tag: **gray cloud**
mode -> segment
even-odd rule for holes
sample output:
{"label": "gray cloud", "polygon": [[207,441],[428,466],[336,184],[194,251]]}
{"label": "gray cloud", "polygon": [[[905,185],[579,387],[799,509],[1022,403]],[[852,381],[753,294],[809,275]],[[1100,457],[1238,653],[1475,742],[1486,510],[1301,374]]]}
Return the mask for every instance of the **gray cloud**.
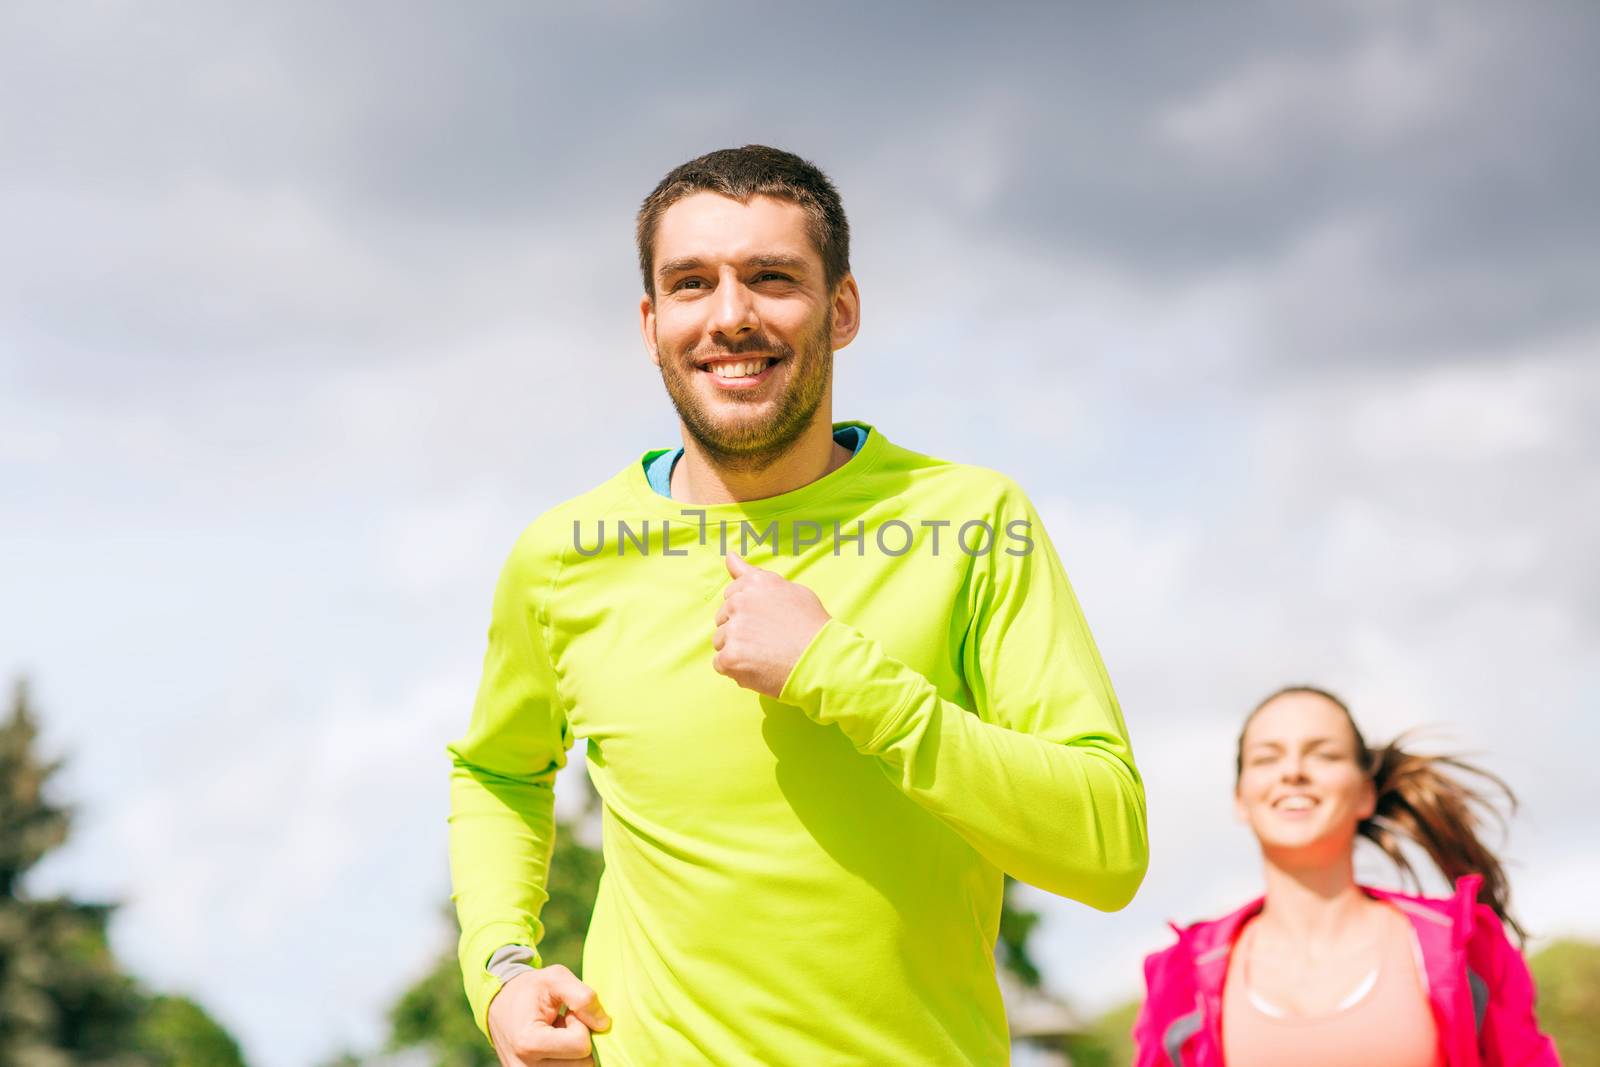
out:
{"label": "gray cloud", "polygon": [[1132,11],[1024,7],[1003,18],[957,9],[922,16],[884,4],[840,23],[820,12],[777,16],[757,36],[730,5],[685,12],[620,6],[581,15],[502,3],[476,7],[471,18],[442,6],[411,7],[404,19],[377,5],[218,10],[158,20],[148,10],[19,9],[4,59],[17,87],[0,113],[14,165],[5,179],[8,225],[29,253],[13,262],[4,328],[51,369],[28,368],[29,381],[69,388],[84,353],[139,352],[148,372],[195,373],[269,360],[280,366],[379,359],[397,343],[442,345],[476,320],[509,313],[511,280],[569,286],[559,307],[571,311],[575,277],[621,282],[631,209],[661,171],[694,151],[746,138],[780,141],[811,152],[868,205],[896,204],[886,223],[932,211],[963,235],[998,236],[1067,260],[1096,262],[1148,285],[1171,286],[1232,272],[1276,273],[1319,232],[1365,237],[1326,273],[1290,274],[1259,370],[1452,356],[1587,322],[1600,232],[1600,134],[1586,57],[1600,38],[1600,18],[1578,6],[1531,13],[1437,4],[1292,11],[1274,3]]}

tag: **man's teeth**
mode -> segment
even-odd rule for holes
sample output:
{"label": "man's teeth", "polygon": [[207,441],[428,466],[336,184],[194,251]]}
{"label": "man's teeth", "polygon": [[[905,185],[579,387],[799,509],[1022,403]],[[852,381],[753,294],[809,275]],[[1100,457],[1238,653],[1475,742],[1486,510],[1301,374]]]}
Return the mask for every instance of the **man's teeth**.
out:
{"label": "man's teeth", "polygon": [[1290,797],[1279,801],[1277,806],[1283,810],[1310,810],[1316,803],[1313,799],[1306,797]]}
{"label": "man's teeth", "polygon": [[767,360],[762,359],[737,362],[724,362],[711,365],[710,370],[717,376],[721,378],[740,378],[759,374],[767,365]]}

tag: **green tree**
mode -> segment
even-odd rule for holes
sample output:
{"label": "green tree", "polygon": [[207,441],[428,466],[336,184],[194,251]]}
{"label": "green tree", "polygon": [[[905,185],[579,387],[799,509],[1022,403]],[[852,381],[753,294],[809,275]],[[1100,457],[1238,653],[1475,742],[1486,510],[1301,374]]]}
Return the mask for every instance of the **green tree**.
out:
{"label": "green tree", "polygon": [[1039,914],[1022,906],[1018,900],[1019,884],[1007,877],[996,954],[1011,1016],[1013,1046],[1063,1055],[1075,1067],[1122,1067],[1132,1061],[1129,1036],[1124,1032],[1132,1025],[1131,1007],[1124,1026],[1120,1010],[1091,1023],[1083,1024],[1069,1006],[1043,988],[1042,976],[1028,943],[1040,920]]}
{"label": "green tree", "polygon": [[195,1002],[185,997],[160,995],[147,999],[142,1006],[134,1034],[134,1043],[154,1067],[243,1067],[244,1062],[237,1042]]}
{"label": "green tree", "polygon": [[20,892],[24,876],[50,851],[65,842],[70,826],[70,811],[48,798],[49,783],[61,763],[40,760],[36,747],[38,729],[25,685],[17,684],[11,714],[0,728],[0,1062],[52,1067],[73,1064],[143,1064],[123,1040],[136,1019],[139,1000],[134,984],[116,968],[105,934],[111,907],[63,899],[30,900]]}
{"label": "green tree", "polygon": [[1141,1002],[1135,1000],[1109,1010],[1094,1020],[1083,1032],[1068,1039],[1064,1046],[1074,1067],[1128,1067],[1133,1061],[1134,1052],[1131,1030]]}
{"label": "green tree", "polygon": [[1568,1064],[1600,1064],[1600,944],[1559,939],[1529,958],[1529,965],[1537,987],[1536,1013],[1541,1028],[1554,1039],[1564,1062]]}
{"label": "green tree", "polygon": [[[50,798],[50,781],[61,763],[42,761],[36,750],[38,728],[25,684],[17,683],[10,715],[0,726],[0,1063],[22,1067],[243,1067],[237,1048],[196,1004],[171,998],[150,998],[119,967],[108,946],[107,925],[114,906],[64,898],[30,899],[21,889],[26,874],[49,852],[66,841],[70,826],[70,811]],[[231,1059],[216,1053],[219,1034],[233,1051]],[[199,1040],[204,1029],[211,1044]]]}
{"label": "green tree", "polygon": [[1027,942],[1041,918],[1037,913],[1021,906],[1016,899],[1019,884],[1007,875],[1005,879],[996,955],[998,965],[1012,974],[1024,988],[1035,989],[1041,985],[1041,975],[1028,949]]}

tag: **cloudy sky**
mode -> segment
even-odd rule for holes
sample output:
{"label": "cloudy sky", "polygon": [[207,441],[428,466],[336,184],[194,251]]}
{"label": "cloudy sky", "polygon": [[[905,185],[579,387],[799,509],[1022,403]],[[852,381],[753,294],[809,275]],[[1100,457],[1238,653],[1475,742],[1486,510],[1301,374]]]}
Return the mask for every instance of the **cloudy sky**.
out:
{"label": "cloudy sky", "polygon": [[29,677],[79,819],[73,843],[39,872],[32,889],[120,898],[115,947],[151,983],[201,996],[263,1067],[298,1067],[381,1038],[383,1009],[445,942],[445,753],[469,714],[497,566],[525,522],[652,448],[676,443],[677,422],[637,337],[632,211],[666,169],[711,148],[763,141],[796,150],[831,172],[851,211],[865,327],[839,359],[835,417],[864,419],[907,447],[1006,470],[1034,496],[1073,578],[1124,704],[1149,790],[1154,860],[1139,900],[1115,917],[1040,896],[1047,978],[1086,1012],[1136,993],[1141,953],[1165,944],[1163,923],[1231,908],[1260,884],[1251,843],[1229,814],[1231,745],[1243,711],[1282,682],[1311,679],[1347,695],[1371,737],[1426,723],[1509,778],[1525,801],[1507,843],[1520,913],[1537,934],[1600,934],[1593,755],[1600,740],[1600,419],[1600,13],[1592,6],[1393,2],[1105,5],[694,4],[59,4],[21,0],[0,17],[0,672]]}

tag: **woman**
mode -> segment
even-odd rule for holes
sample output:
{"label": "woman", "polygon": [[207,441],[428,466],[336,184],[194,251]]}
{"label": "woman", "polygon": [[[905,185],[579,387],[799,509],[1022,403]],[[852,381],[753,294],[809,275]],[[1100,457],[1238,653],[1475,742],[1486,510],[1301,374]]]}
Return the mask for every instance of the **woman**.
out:
{"label": "woman", "polygon": [[[1518,1067],[1560,1064],[1552,1043],[1538,1029],[1533,1013],[1533,986],[1521,954],[1506,938],[1504,924],[1523,934],[1507,912],[1508,886],[1500,862],[1479,840],[1475,805],[1488,805],[1485,794],[1466,787],[1449,769],[1478,776],[1514,799],[1500,780],[1454,759],[1414,755],[1395,744],[1369,750],[1344,703],[1313,687],[1292,687],[1274,694],[1251,712],[1238,742],[1235,809],[1259,841],[1265,869],[1266,895],[1225,918],[1180,929],[1178,944],[1146,959],[1147,998],[1134,1028],[1138,1067]],[[1403,836],[1422,848],[1457,888],[1450,899],[1428,899],[1358,886],[1352,858],[1358,834],[1376,842],[1408,876],[1414,874],[1400,843]]]}

